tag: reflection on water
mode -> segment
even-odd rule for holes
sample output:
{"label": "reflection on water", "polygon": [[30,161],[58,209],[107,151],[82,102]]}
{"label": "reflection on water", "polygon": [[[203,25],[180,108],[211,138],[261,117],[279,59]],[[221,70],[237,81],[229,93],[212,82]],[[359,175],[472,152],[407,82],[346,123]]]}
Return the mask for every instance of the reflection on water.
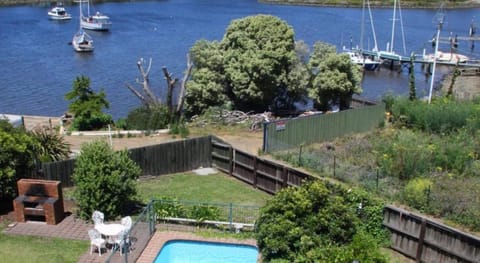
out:
{"label": "reflection on water", "polygon": [[[181,78],[186,67],[186,54],[197,40],[203,39],[220,41],[232,20],[251,15],[266,14],[278,16],[292,26],[297,40],[304,40],[311,48],[316,41],[328,42],[341,47],[351,38],[354,44],[360,40],[361,9],[260,4],[255,0],[232,1],[212,0],[178,0],[168,1],[115,2],[96,4],[96,8],[109,15],[113,23],[111,32],[88,32],[94,39],[95,51],[90,54],[77,54],[70,44],[73,35],[78,29],[78,8],[76,4],[66,7],[72,14],[72,20],[60,23],[48,19],[47,12],[49,7],[36,6],[0,7],[0,69],[0,84],[1,94],[0,113],[26,114],[60,116],[66,111],[68,104],[63,95],[72,88],[72,83],[77,76],[84,75],[90,77],[93,90],[105,89],[110,105],[109,112],[116,118],[125,117],[129,110],[139,105],[139,101],[125,86],[125,82],[135,85],[135,79],[140,76],[135,62],[140,58],[153,58],[153,63],[150,76],[151,85],[159,95],[164,95],[166,86],[161,69],[164,65],[176,78]],[[403,21],[405,29],[407,52],[422,53],[424,48],[428,54],[432,52],[430,40],[436,29],[436,25],[432,20],[437,10],[422,10],[408,9],[403,11]],[[379,99],[387,92],[398,94],[408,94],[409,78],[407,69],[399,71],[382,68],[378,71],[365,73],[363,84],[364,96],[371,99]],[[461,36],[467,34],[471,20],[480,9],[448,10],[443,32],[448,35],[450,31]],[[379,49],[384,49],[391,36],[391,23],[392,9],[373,9],[373,13]],[[418,64],[415,69],[417,93],[420,97],[428,95],[429,81]],[[459,50],[472,57],[479,53],[470,53],[470,43],[460,43]],[[440,80],[446,69],[437,66],[436,83]],[[371,37],[366,36],[366,41],[370,46],[373,42]],[[403,43],[399,38],[394,43]]]}

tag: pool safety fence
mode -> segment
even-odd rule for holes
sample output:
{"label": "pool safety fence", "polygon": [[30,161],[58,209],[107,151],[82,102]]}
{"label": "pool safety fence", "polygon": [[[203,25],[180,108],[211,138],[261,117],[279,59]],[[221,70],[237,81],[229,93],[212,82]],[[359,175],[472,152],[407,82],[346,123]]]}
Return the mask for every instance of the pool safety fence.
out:
{"label": "pool safety fence", "polygon": [[231,203],[223,203],[203,202],[180,200],[161,199],[152,201],[152,206],[153,212],[156,218],[156,222],[164,224],[172,224],[189,226],[189,225],[210,227],[223,230],[233,231],[237,233],[241,231],[254,231],[255,222],[259,215],[260,207],[254,206],[239,205]]}
{"label": "pool safety fence", "polygon": [[133,220],[132,226],[126,234],[118,241],[105,261],[105,263],[121,263],[136,262],[152,237],[155,231],[155,218],[152,207],[153,203],[151,201],[143,208],[138,216],[132,216]]}

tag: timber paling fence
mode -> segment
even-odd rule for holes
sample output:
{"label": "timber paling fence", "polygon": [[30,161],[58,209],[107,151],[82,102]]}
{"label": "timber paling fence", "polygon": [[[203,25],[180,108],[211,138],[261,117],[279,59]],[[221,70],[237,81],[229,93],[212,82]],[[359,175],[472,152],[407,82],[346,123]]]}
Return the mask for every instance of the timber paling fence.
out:
{"label": "timber paling fence", "polygon": [[[175,173],[189,171],[200,166],[207,167],[214,167],[242,181],[268,193],[274,194],[283,188],[289,186],[300,186],[303,181],[315,179],[312,175],[236,149],[224,141],[214,136],[208,136],[198,138],[145,147],[134,149],[133,158],[142,159],[139,163],[150,175],[161,175],[154,172]],[[392,234],[392,248],[419,262],[451,262],[455,263],[466,262],[480,262],[480,240],[473,236],[435,222],[424,217],[390,206],[385,206],[384,224]],[[59,168],[55,167],[56,163],[51,163],[49,167],[44,170],[44,177],[54,180],[61,180],[66,177],[70,183],[70,173],[61,175],[63,167],[68,171],[74,168],[67,162],[58,162]],[[179,159],[186,158],[190,160],[191,164]],[[170,166],[169,168],[159,166]],[[63,186],[66,182],[62,181]]]}
{"label": "timber paling fence", "polygon": [[472,235],[465,233],[429,219],[421,215],[410,212],[393,206],[387,205],[384,209],[384,218],[383,225],[389,229],[391,233],[391,248],[414,259],[418,262],[434,263],[445,262],[459,263],[467,262],[469,263],[480,262],[480,239]]}
{"label": "timber paling fence", "polygon": [[316,143],[331,140],[344,135],[365,132],[377,127],[385,121],[385,103],[378,103],[380,104],[367,106],[356,109],[347,110],[334,113],[324,114],[319,114],[289,119],[283,119],[270,122],[264,124],[264,136],[263,151],[270,153],[274,151],[284,150],[306,144]]}
{"label": "timber paling fence", "polygon": [[[141,167],[143,175],[155,175],[153,176],[189,171],[201,167],[211,167],[211,138],[209,136],[195,138],[142,147],[129,149],[129,157],[133,160]],[[41,178],[48,180],[57,180],[61,181],[63,187],[69,187],[74,186],[72,178],[75,165],[75,159],[64,160],[64,161],[46,163],[42,163]]]}

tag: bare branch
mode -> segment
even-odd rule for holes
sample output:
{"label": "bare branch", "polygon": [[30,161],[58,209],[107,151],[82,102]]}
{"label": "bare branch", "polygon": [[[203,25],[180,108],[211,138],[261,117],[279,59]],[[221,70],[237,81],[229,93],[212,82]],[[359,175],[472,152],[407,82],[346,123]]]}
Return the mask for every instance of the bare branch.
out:
{"label": "bare branch", "polygon": [[178,114],[182,111],[183,107],[186,90],[186,83],[190,77],[193,66],[193,64],[191,61],[190,55],[188,52],[186,56],[187,58],[187,70],[182,80],[178,98],[177,103],[176,113]]}

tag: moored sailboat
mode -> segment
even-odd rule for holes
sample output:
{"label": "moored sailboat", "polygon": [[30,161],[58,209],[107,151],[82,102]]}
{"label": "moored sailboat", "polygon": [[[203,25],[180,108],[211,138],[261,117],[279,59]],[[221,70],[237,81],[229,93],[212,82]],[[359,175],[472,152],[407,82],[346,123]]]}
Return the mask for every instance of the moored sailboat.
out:
{"label": "moored sailboat", "polygon": [[81,2],[82,4],[81,0],[79,3],[80,15],[80,19],[79,17],[80,22],[80,26],[78,31],[77,32],[73,37],[72,41],[72,45],[75,51],[80,52],[92,52],[94,49],[93,40],[90,35],[89,35],[83,30],[81,26],[82,9]]}
{"label": "moored sailboat", "polygon": [[87,15],[85,16],[81,15],[81,27],[85,29],[103,31],[108,31],[111,27],[112,24],[110,20],[110,17],[97,11],[95,14],[91,15],[90,12],[90,0],[87,0]]}

